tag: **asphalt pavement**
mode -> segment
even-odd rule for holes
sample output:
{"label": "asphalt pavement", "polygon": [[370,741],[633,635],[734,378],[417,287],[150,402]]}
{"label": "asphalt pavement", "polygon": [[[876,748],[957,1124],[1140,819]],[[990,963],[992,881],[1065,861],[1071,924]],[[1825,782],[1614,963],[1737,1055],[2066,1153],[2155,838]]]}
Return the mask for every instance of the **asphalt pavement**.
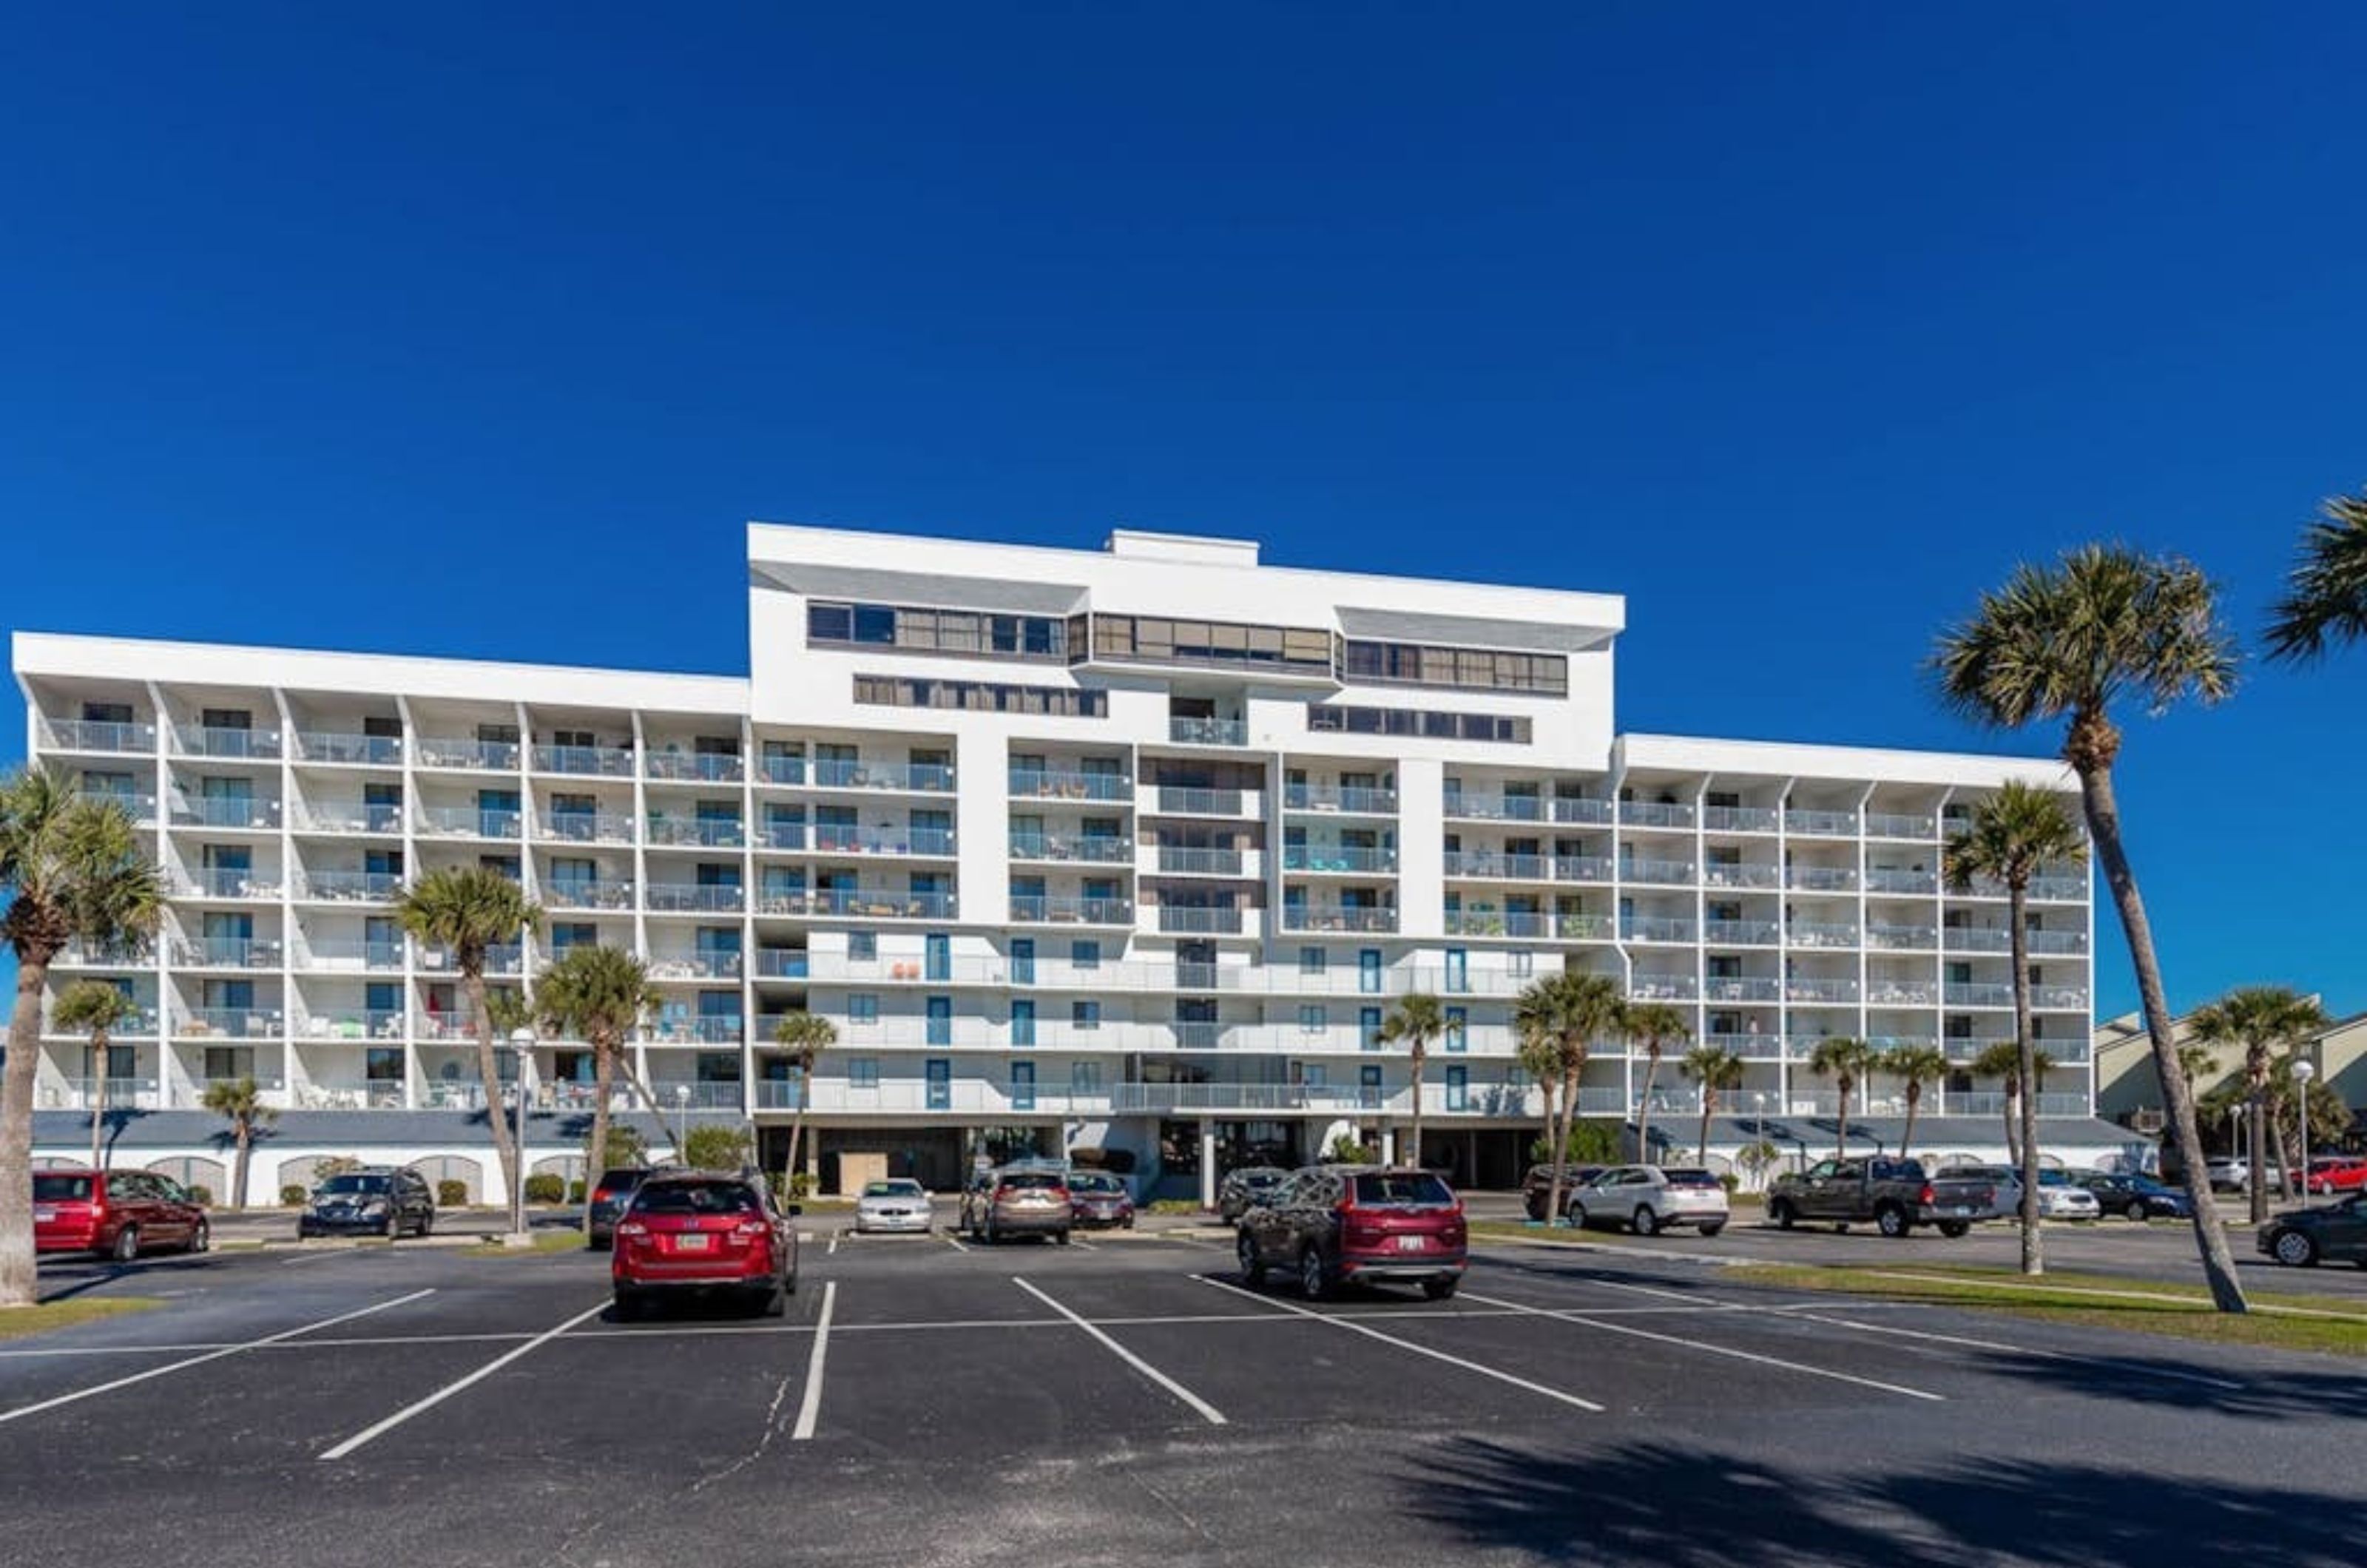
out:
{"label": "asphalt pavement", "polygon": [[2367,1415],[2367,1379],[2350,1360],[2146,1339],[1766,1288],[1732,1270],[1630,1247],[1614,1254],[1515,1245],[1485,1248],[1454,1302],[1376,1290],[1319,1303],[1241,1286],[1226,1247],[1184,1229],[985,1248],[946,1238],[844,1238],[816,1225],[790,1317],[776,1322],[692,1308],[631,1325],[608,1320],[604,1258],[574,1253],[481,1258],[415,1246],[215,1255],[117,1269],[80,1263],[44,1268],[55,1289],[164,1296],[161,1309],[0,1346],[0,1559],[22,1568],[140,1563],[482,1564],[1184,1562],[1609,1562],[1907,1565],[2009,1562],[2179,1564],[2271,1551],[2281,1564],[2355,1563],[2367,1489],[2349,1441]]}

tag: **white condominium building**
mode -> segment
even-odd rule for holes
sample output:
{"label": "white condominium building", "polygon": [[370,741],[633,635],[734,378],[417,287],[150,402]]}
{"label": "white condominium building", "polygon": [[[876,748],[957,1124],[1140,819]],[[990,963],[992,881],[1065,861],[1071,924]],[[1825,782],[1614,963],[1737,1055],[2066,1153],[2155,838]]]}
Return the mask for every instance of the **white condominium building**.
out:
{"label": "white condominium building", "polygon": [[[61,1112],[108,1101],[148,1111],[194,1109],[210,1080],[254,1075],[289,1112],[283,1141],[311,1111],[447,1124],[480,1102],[452,954],[405,939],[389,902],[410,875],[479,863],[519,878],[548,918],[493,967],[515,985],[573,943],[609,943],[642,954],[665,1000],[632,1050],[668,1111],[753,1122],[776,1164],[795,1110],[808,1107],[813,1168],[828,1188],[849,1156],[949,1185],[980,1152],[1106,1150],[1147,1191],[1190,1195],[1249,1157],[1308,1158],[1342,1131],[1395,1143],[1421,1097],[1426,1158],[1479,1180],[1518,1172],[1542,1106],[1515,1063],[1512,999],[1532,979],[1568,967],[1614,975],[1633,997],[1664,999],[1747,1065],[1732,1113],[1830,1118],[1836,1096],[1805,1064],[1821,1036],[1939,1045],[1957,1070],[1926,1095],[1925,1114],[1993,1116],[2000,1087],[1967,1068],[2013,1027],[2003,890],[1943,886],[1942,840],[1981,796],[2011,778],[2070,791],[2055,761],[1617,733],[1612,699],[1621,597],[1261,566],[1254,543],[1122,532],[1095,552],[751,525],[748,675],[731,678],[19,633],[13,648],[35,759],[130,809],[172,891],[162,937],[130,951],[71,953],[51,981],[109,977],[140,1007],[101,1063],[78,1036],[45,1033],[37,1105]],[[2088,1116],[2091,923],[2087,866],[2064,864],[2034,885],[2028,927],[2049,1115]],[[579,1042],[545,1041],[530,1066],[535,1106],[561,1118],[588,1105],[591,1058]],[[1582,1112],[1631,1117],[1645,1086],[1641,1055],[1604,1041],[1585,1068]],[[1420,1085],[1380,1026],[1398,998],[1433,992],[1448,1020]],[[776,1020],[798,1009],[828,1016],[839,1035],[808,1083],[771,1040]],[[1692,1144],[1693,1089],[1667,1061],[1657,1074],[1654,1126]],[[1857,1103],[1879,1113],[1897,1089],[1877,1078]]]}

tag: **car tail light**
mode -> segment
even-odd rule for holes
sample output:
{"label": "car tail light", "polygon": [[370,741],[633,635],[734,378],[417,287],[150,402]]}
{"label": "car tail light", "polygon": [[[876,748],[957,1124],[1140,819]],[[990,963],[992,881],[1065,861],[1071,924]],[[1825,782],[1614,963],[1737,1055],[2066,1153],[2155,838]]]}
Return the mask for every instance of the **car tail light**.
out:
{"label": "car tail light", "polygon": [[769,1234],[770,1228],[769,1223],[762,1219],[741,1221],[734,1228],[734,1234],[743,1236],[760,1236]]}
{"label": "car tail light", "polygon": [[1927,1181],[1922,1187],[1919,1195],[1919,1202],[1925,1206],[1934,1205],[1936,1201],[1936,1190],[1933,1185]]}
{"label": "car tail light", "polygon": [[619,1223],[616,1228],[616,1233],[619,1237],[635,1238],[646,1237],[650,1233],[647,1225],[640,1221],[628,1220]]}

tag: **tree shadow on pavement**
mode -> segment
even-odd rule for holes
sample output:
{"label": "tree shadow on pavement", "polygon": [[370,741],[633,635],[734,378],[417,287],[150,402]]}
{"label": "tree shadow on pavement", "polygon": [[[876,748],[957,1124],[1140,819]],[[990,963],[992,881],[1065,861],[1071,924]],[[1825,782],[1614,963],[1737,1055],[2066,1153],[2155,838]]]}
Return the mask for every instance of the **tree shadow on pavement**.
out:
{"label": "tree shadow on pavement", "polygon": [[1749,1564],[1752,1568],[1953,1568],[2002,1562],[2147,1568],[2231,1561],[2268,1552],[2280,1568],[2355,1568],[2362,1534],[2357,1496],[2153,1473],[2141,1457],[2120,1468],[2015,1461],[1973,1461],[1871,1474],[1818,1475],[1702,1448],[1657,1443],[1552,1455],[1495,1442],[1467,1441],[1433,1451],[1407,1482],[1412,1514],[1458,1529],[1475,1553],[1513,1553],[1553,1563],[1654,1564],[1656,1568]]}
{"label": "tree shadow on pavement", "polygon": [[[2257,1419],[2315,1416],[2367,1422],[2367,1375],[2327,1371],[2267,1371],[2120,1353],[2095,1358],[2043,1357],[2005,1354],[1982,1357],[1982,1371],[2016,1379],[2049,1392],[2118,1400],[2170,1409]],[[2362,1520],[2362,1557],[2367,1557],[2367,1520]]]}

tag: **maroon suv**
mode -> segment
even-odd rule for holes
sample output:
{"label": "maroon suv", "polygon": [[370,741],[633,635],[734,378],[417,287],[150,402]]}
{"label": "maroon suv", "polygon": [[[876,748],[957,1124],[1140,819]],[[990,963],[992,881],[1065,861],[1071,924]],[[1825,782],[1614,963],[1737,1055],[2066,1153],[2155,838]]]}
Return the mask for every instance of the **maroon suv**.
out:
{"label": "maroon suv", "polygon": [[36,1252],[93,1252],[128,1262],[148,1248],[167,1246],[199,1253],[210,1247],[210,1227],[205,1209],[179,1184],[157,1173],[131,1170],[38,1169],[32,1175]]}
{"label": "maroon suv", "polygon": [[1262,1204],[1249,1209],[1238,1224],[1238,1254],[1242,1278],[1252,1288],[1262,1285],[1268,1271],[1287,1270],[1308,1300],[1320,1299],[1343,1281],[1417,1282],[1432,1301],[1453,1296],[1467,1268],[1467,1234],[1462,1203],[1445,1181],[1431,1171],[1331,1165],[1302,1168]]}

